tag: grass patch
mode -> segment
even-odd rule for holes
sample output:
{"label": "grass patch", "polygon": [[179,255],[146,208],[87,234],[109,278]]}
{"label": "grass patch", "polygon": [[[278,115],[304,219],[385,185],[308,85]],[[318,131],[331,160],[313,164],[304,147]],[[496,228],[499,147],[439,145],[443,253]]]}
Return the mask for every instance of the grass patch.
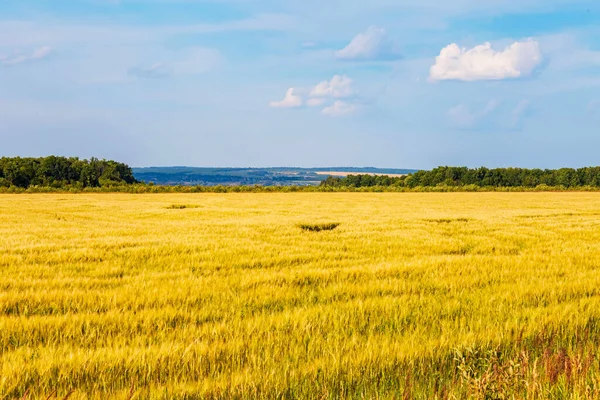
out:
{"label": "grass patch", "polygon": [[178,209],[176,210],[185,209],[191,209],[198,208],[202,207],[200,205],[186,204],[172,204],[172,205],[165,207],[168,209]]}
{"label": "grass patch", "polygon": [[438,219],[427,219],[424,221],[429,222],[433,222],[441,224],[445,223],[462,222],[467,222],[471,221],[470,219],[466,218],[457,218],[453,219],[449,218],[440,218]]}
{"label": "grass patch", "polygon": [[320,224],[300,224],[299,227],[303,230],[312,232],[329,231],[333,230],[340,226],[340,223],[322,223]]}

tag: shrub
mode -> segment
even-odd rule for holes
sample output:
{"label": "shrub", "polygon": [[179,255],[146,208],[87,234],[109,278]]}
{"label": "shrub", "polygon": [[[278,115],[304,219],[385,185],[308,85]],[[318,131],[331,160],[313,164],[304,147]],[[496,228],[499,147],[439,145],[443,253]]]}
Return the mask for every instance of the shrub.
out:
{"label": "shrub", "polygon": [[340,223],[322,223],[320,224],[300,224],[299,227],[304,230],[307,231],[315,232],[326,231],[330,231],[335,229],[339,227]]}

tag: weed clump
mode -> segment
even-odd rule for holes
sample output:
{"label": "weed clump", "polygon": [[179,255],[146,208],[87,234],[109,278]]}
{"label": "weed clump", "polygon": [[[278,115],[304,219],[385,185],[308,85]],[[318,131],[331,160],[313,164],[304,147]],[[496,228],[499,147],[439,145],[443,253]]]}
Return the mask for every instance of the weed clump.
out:
{"label": "weed clump", "polygon": [[165,207],[168,209],[175,209],[179,210],[182,209],[186,209],[190,208],[190,209],[194,208],[198,208],[202,207],[198,205],[180,204],[172,204],[172,205]]}
{"label": "weed clump", "polygon": [[425,221],[429,222],[433,222],[442,224],[444,223],[463,222],[467,222],[471,221],[470,219],[466,218],[457,218],[453,219],[449,218],[440,218],[438,219],[426,219]]}
{"label": "weed clump", "polygon": [[340,226],[340,223],[323,223],[321,224],[300,224],[299,227],[303,230],[313,232],[330,231],[335,229]]}

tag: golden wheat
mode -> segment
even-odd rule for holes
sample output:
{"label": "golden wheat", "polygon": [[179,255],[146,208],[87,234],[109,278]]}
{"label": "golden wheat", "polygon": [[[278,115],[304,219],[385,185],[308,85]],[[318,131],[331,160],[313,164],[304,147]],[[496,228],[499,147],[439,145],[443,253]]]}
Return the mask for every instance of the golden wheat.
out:
{"label": "golden wheat", "polygon": [[0,399],[62,397],[71,394],[71,399],[138,398],[524,398],[600,398],[600,259],[600,193],[288,193],[262,194],[56,194],[0,195]]}

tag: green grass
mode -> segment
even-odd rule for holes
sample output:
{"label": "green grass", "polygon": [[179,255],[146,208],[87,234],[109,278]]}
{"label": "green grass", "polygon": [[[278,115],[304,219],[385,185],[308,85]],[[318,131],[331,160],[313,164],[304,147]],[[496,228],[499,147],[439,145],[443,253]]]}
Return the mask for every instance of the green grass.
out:
{"label": "green grass", "polygon": [[188,204],[173,204],[166,207],[168,209],[176,209],[174,210],[189,209],[199,208],[201,207],[200,205]]}
{"label": "green grass", "polygon": [[330,231],[335,229],[341,225],[338,223],[320,223],[318,224],[299,224],[300,228],[306,231],[317,232],[326,231]]}

